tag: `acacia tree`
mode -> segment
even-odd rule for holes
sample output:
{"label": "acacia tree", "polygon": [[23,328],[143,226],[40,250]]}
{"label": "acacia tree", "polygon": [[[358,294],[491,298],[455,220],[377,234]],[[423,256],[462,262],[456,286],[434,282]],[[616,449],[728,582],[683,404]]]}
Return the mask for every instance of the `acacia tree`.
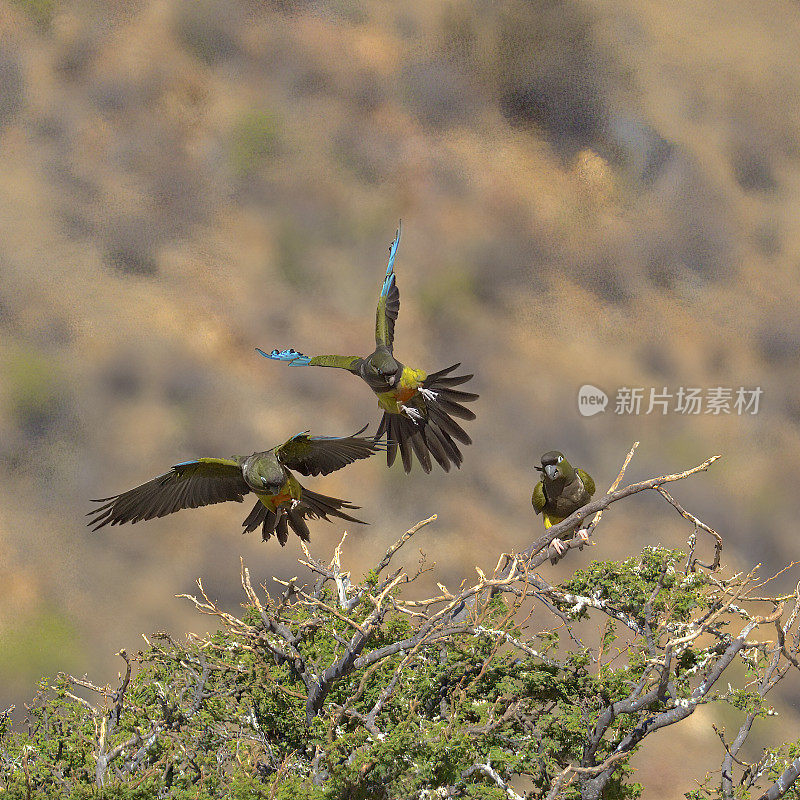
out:
{"label": "acacia tree", "polygon": [[[721,565],[722,537],[680,505],[664,486],[707,470],[716,457],[690,470],[618,488],[636,444],[608,492],[554,527],[520,554],[501,554],[491,575],[481,572],[454,591],[439,583],[437,595],[415,597],[411,587],[434,568],[422,560],[414,571],[394,566],[399,551],[436,517],[422,521],[397,540],[373,569],[356,583],[341,566],[342,542],[328,564],[306,552],[302,562],[315,578],[305,586],[289,580],[279,597],[254,588],[244,563],[240,580],[247,600],[239,616],[222,611],[202,590],[187,599],[219,624],[216,634],[179,642],[163,632],[148,639],[145,651],[119,654],[126,666],[116,688],[68,675],[43,683],[22,726],[12,728],[6,714],[0,723],[0,781],[7,797],[210,798],[508,798],[636,798],[642,788],[631,779],[630,757],[666,728],[684,722],[700,705],[727,704],[740,711],[741,726],[732,738],[720,730],[720,765],[689,793],[690,798],[796,798],[794,783],[800,771],[800,742],[764,750],[754,764],[742,760],[742,749],[756,719],[774,714],[767,696],[790,671],[800,668],[800,593],[769,597],[757,572],[729,574]],[[621,562],[595,561],[559,584],[549,582],[540,568],[560,557],[549,543],[582,525],[594,536],[605,508],[637,492],[656,490],[691,526],[688,553],[653,546]],[[714,556],[704,565],[694,554],[701,533],[711,537]],[[598,617],[603,622],[600,640],[590,647],[581,638]],[[531,630],[544,617],[553,623]],[[584,545],[576,536],[567,549]]]}

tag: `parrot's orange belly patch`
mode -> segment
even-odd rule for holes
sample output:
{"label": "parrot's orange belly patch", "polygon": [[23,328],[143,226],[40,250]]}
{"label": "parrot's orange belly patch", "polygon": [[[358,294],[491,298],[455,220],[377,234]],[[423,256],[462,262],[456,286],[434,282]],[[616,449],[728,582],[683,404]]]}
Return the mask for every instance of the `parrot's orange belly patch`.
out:
{"label": "parrot's orange belly patch", "polygon": [[291,495],[287,494],[280,494],[272,497],[273,503],[277,506],[292,499]]}
{"label": "parrot's orange belly patch", "polygon": [[398,389],[395,396],[398,403],[404,403],[409,400],[417,393],[417,389],[412,387],[402,388]]}

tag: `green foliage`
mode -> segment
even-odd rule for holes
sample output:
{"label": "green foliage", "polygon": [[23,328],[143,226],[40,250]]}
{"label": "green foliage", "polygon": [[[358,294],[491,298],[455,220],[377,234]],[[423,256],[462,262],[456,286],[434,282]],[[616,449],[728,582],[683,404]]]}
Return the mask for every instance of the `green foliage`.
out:
{"label": "green foliage", "polygon": [[[746,770],[741,785],[733,784],[734,798],[750,798],[750,785],[757,782],[757,776],[753,773],[763,774],[770,783],[776,782],[789,765],[800,757],[800,740],[792,742],[788,742],[772,748],[765,748],[758,762],[750,769]],[[685,793],[686,800],[724,800],[724,796],[714,781],[713,776],[707,775],[704,781],[700,783],[698,788]],[[798,800],[800,793],[797,783],[787,786],[785,793],[779,795],[786,800]],[[756,796],[761,793],[752,793]]]}
{"label": "green foliage", "polygon": [[657,590],[651,602],[653,612],[657,614],[668,613],[671,618],[677,621],[686,621],[694,610],[701,604],[707,582],[706,576],[701,573],[681,574],[681,561],[685,556],[681,551],[650,547],[645,549],[641,556],[630,558],[620,563],[608,561],[594,561],[585,570],[578,570],[564,586],[565,591],[580,595],[594,595],[643,624],[645,608],[652,593]]}
{"label": "green foliage", "polygon": [[[775,748],[768,749],[763,757],[766,763],[768,763],[767,771],[770,781],[776,781],[789,763],[796,761],[800,756],[800,738],[798,741],[786,743]],[[793,784],[783,796],[787,800],[798,800],[800,797],[800,788],[797,784]]]}

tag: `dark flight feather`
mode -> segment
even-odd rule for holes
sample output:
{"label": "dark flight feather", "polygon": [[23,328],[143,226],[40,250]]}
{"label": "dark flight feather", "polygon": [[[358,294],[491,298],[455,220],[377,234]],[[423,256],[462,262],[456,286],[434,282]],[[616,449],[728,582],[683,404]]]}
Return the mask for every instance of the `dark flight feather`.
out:
{"label": "dark flight feather", "polygon": [[451,437],[456,439],[463,444],[467,445],[471,444],[471,439],[459,424],[454,420],[442,409],[438,405],[432,404],[428,407],[431,418],[438,424],[441,429]]}
{"label": "dark flight feather", "polygon": [[425,439],[423,433],[423,429],[417,428],[409,438],[414,452],[425,473],[430,473],[432,466],[428,444]]}
{"label": "dark flight feather", "polygon": [[431,404],[435,404],[441,410],[451,416],[470,421],[475,419],[475,415],[472,411],[457,403],[447,399],[440,394],[435,401],[431,401]]}
{"label": "dark flight feather", "polygon": [[444,445],[440,440],[438,436],[434,425],[430,423],[423,429],[423,434],[425,438],[425,442],[432,456],[445,472],[449,472],[450,468],[450,459]]}
{"label": "dark flight feather", "polygon": [[95,501],[103,504],[86,515],[92,517],[89,522],[93,532],[106,525],[115,525],[159,518],[185,508],[195,508],[228,501],[242,502],[249,489],[236,462],[219,459],[205,459],[177,465],[168,472],[121,494]]}
{"label": "dark flight feather", "polygon": [[366,426],[349,437],[321,437],[309,436],[307,432],[298,434],[274,449],[275,454],[285,467],[307,476],[326,475],[357,460],[367,458],[386,446],[372,437],[362,437],[358,435],[366,431]]}
{"label": "dark flight feather", "polygon": [[287,512],[288,523],[292,529],[299,538],[304,541],[309,541],[310,533],[308,526],[306,523],[302,512],[298,513],[298,509],[292,510],[290,508]]}
{"label": "dark flight feather", "polygon": [[363,525],[367,523],[342,511],[344,508],[353,510],[361,508],[347,501],[313,492],[303,487],[300,503],[297,510],[302,509],[305,517],[320,518],[330,521],[327,515],[333,516]]}

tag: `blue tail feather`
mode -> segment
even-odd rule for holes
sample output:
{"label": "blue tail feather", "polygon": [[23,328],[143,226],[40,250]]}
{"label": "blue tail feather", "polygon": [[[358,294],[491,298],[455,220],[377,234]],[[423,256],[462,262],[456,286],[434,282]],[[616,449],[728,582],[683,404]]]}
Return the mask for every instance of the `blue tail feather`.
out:
{"label": "blue tail feather", "polygon": [[269,353],[267,353],[259,348],[255,348],[258,353],[264,357],[273,360],[288,362],[290,366],[305,366],[309,365],[311,358],[292,348],[287,349],[280,351],[275,349]]}

